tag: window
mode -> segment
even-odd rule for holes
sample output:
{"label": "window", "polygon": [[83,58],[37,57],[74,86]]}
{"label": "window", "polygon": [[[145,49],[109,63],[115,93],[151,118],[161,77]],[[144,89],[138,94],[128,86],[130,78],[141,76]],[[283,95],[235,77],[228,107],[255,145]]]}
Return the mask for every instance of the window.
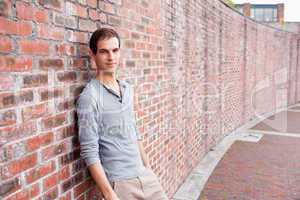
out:
{"label": "window", "polygon": [[251,10],[251,18],[252,18],[258,21],[267,22],[273,22],[277,21],[277,8],[275,7],[252,7]]}

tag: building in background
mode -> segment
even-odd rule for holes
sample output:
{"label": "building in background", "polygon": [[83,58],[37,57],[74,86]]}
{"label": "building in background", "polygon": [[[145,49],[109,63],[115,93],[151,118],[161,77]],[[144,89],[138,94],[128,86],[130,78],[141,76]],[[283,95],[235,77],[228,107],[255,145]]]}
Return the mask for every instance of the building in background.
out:
{"label": "building in background", "polygon": [[277,4],[255,4],[246,3],[242,4],[235,4],[235,9],[237,10],[244,15],[257,21],[263,23],[265,23],[274,27],[284,29],[284,30],[293,32],[300,33],[300,22],[285,22],[284,19],[284,5],[283,3]]}
{"label": "building in background", "polygon": [[272,22],[283,23],[284,21],[284,4],[255,4],[246,3],[242,4],[236,4],[236,9],[240,12],[244,14],[244,15],[253,19],[257,21],[264,22]]}

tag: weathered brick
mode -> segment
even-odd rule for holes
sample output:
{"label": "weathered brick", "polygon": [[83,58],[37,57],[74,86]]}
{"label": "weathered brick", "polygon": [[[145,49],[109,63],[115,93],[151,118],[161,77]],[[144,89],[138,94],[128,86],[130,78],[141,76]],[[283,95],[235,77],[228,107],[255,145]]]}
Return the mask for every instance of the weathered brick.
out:
{"label": "weathered brick", "polygon": [[0,74],[0,91],[11,90],[15,87],[15,81],[16,79],[14,75],[6,74]]}
{"label": "weathered brick", "polygon": [[43,24],[39,24],[38,26],[37,24],[37,37],[40,38],[46,39],[57,40],[61,41],[64,40],[64,32],[65,34],[64,28],[62,28],[54,27]]}
{"label": "weathered brick", "polygon": [[6,111],[0,111],[0,127],[3,126],[12,125],[16,123],[16,112],[13,110],[10,110]]}
{"label": "weathered brick", "polygon": [[63,114],[60,114],[53,116],[45,118],[42,119],[42,123],[43,127],[44,130],[48,130],[48,129],[57,127],[62,125],[66,123],[67,122],[66,113],[61,113]]}
{"label": "weathered brick", "polygon": [[1,56],[0,59],[0,72],[16,72],[31,71],[32,69],[32,58],[28,57],[21,56],[17,57],[7,56]]}
{"label": "weathered brick", "polygon": [[108,2],[102,1],[98,1],[98,5],[101,10],[101,11],[111,14],[117,14],[116,11],[116,9],[113,4],[112,4]]}
{"label": "weathered brick", "polygon": [[39,92],[40,97],[41,101],[49,100],[55,98],[64,96],[63,95],[63,90],[60,88],[55,88],[53,89],[41,89]]}
{"label": "weathered brick", "polygon": [[0,108],[6,108],[21,104],[34,101],[33,100],[33,91],[29,90],[25,91],[22,91],[15,94],[13,93],[0,93]]}
{"label": "weathered brick", "polygon": [[106,23],[107,21],[107,15],[105,13],[101,12],[100,13],[96,10],[90,9],[89,11],[89,15],[90,19],[97,21],[98,20],[102,22],[102,23]]}
{"label": "weathered brick", "polygon": [[77,77],[77,75],[75,71],[71,71],[69,72],[65,72],[57,73],[57,77],[58,81],[63,82],[72,82],[76,81]]}
{"label": "weathered brick", "polygon": [[81,173],[79,173],[77,174],[68,180],[62,183],[62,187],[61,188],[63,192],[67,191],[68,190],[72,187],[77,184],[83,180],[83,174]]}
{"label": "weathered brick", "polygon": [[39,65],[40,69],[45,70],[53,69],[57,70],[59,69],[63,69],[64,65],[64,63],[62,59],[58,58],[56,59],[43,59],[39,60]]}
{"label": "weathered brick", "polygon": [[78,197],[90,188],[93,184],[92,180],[91,179],[87,179],[89,180],[86,180],[82,183],[74,187],[74,197],[76,198]]}
{"label": "weathered brick", "polygon": [[68,63],[68,67],[72,69],[72,68],[83,69],[87,69],[88,64],[88,60],[85,58],[73,58],[75,59],[70,59]]}
{"label": "weathered brick", "polygon": [[87,31],[94,32],[97,28],[97,27],[96,23],[92,22],[93,21],[83,19],[79,19],[79,30],[83,31]]}
{"label": "weathered brick", "polygon": [[14,178],[14,179],[6,181],[1,181],[0,186],[0,197],[4,197],[8,195],[21,188],[20,182],[19,178]]}
{"label": "weathered brick", "polygon": [[17,42],[20,48],[20,53],[25,54],[45,55],[47,55],[49,52],[49,46],[48,42],[36,40],[30,41],[32,40],[21,40]]}
{"label": "weathered brick", "polygon": [[87,8],[83,7],[84,6],[77,5],[73,3],[69,2],[66,2],[66,6],[67,14],[69,15],[73,15],[78,16],[84,18],[88,17],[87,16]]}
{"label": "weathered brick", "polygon": [[46,74],[36,74],[34,75],[24,75],[23,78],[23,87],[25,88],[29,87],[33,87],[47,85],[48,83],[48,75]]}
{"label": "weathered brick", "polygon": [[43,180],[43,190],[46,191],[58,184],[59,180],[59,178],[58,173],[54,173]]}
{"label": "weathered brick", "polygon": [[12,41],[10,38],[6,37],[1,37],[0,40],[0,45],[1,43],[0,48],[0,52],[5,53],[9,53],[13,50],[13,46]]}
{"label": "weathered brick", "polygon": [[87,5],[91,7],[96,8],[97,6],[97,0],[87,0]]}
{"label": "weathered brick", "polygon": [[29,121],[31,122],[28,122],[11,126],[4,127],[0,129],[0,146],[7,143],[7,142],[11,142],[21,137],[23,137],[35,134],[37,129],[36,126],[36,125],[33,121]]}
{"label": "weathered brick", "polygon": [[26,183],[28,184],[32,184],[30,183],[34,182],[39,179],[49,174],[55,170],[56,166],[54,161],[50,161],[46,163],[45,163],[34,169],[33,169],[26,173]]}
{"label": "weathered brick", "polygon": [[49,115],[48,104],[46,103],[42,104],[40,104],[23,108],[22,111],[22,115],[23,121],[27,121],[27,120],[39,118],[44,116]]}
{"label": "weathered brick", "polygon": [[79,158],[80,156],[80,151],[81,150],[78,149],[74,150],[74,151],[62,156],[59,158],[59,162],[61,166],[68,164],[73,161]]}
{"label": "weathered brick", "polygon": [[38,3],[43,6],[47,8],[51,8],[59,11],[62,11],[64,4],[64,2],[59,0],[38,0]]}
{"label": "weathered brick", "polygon": [[67,144],[64,142],[61,143],[57,145],[53,145],[44,149],[42,152],[42,158],[43,160],[47,160],[55,156],[65,153],[67,149]]}
{"label": "weathered brick", "polygon": [[0,2],[0,16],[9,17],[7,16],[12,16],[12,2],[9,0],[4,0]]}
{"label": "weathered brick", "polygon": [[48,14],[47,10],[40,10],[36,8],[29,4],[22,2],[17,2],[16,7],[16,13],[18,18],[22,20],[29,20],[34,21],[32,20],[42,23],[46,23],[48,20]]}
{"label": "weathered brick", "polygon": [[57,110],[61,112],[62,111],[70,110],[75,108],[75,100],[73,99],[69,100],[69,99],[66,100],[57,102],[56,107],[57,105]]}
{"label": "weathered brick", "polygon": [[58,189],[59,188],[55,187],[54,188],[50,190],[43,195],[42,199],[48,200],[52,199],[51,200],[57,199],[58,195]]}
{"label": "weathered brick", "polygon": [[35,153],[21,158],[17,160],[13,161],[3,167],[7,168],[7,173],[1,175],[1,178],[6,179],[20,173],[21,172],[33,167],[37,164],[37,154]]}
{"label": "weathered brick", "polygon": [[121,26],[122,21],[121,20],[119,17],[113,16],[108,16],[107,23],[113,26]]}
{"label": "weathered brick", "polygon": [[66,55],[71,56],[75,56],[75,47],[73,45],[67,44],[57,44],[59,45],[55,45],[55,51],[57,55],[62,56]]}
{"label": "weathered brick", "polygon": [[0,33],[5,34],[9,34],[23,36],[28,36],[32,34],[32,24],[29,22],[17,22],[9,20],[4,18],[0,18]]}
{"label": "weathered brick", "polygon": [[67,31],[67,37],[68,41],[73,42],[77,42],[86,44],[88,41],[88,37],[87,33],[83,32],[71,31]]}

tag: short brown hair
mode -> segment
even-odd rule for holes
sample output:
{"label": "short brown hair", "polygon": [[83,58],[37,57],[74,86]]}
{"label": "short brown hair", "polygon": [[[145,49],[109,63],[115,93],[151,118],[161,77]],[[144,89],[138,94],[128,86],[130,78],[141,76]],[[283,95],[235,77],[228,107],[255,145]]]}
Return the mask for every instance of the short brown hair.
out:
{"label": "short brown hair", "polygon": [[93,32],[92,36],[91,37],[89,42],[89,46],[92,52],[95,54],[97,53],[97,43],[99,40],[103,40],[108,39],[115,37],[118,39],[119,45],[119,49],[120,47],[120,39],[119,35],[114,29],[110,28],[100,28]]}

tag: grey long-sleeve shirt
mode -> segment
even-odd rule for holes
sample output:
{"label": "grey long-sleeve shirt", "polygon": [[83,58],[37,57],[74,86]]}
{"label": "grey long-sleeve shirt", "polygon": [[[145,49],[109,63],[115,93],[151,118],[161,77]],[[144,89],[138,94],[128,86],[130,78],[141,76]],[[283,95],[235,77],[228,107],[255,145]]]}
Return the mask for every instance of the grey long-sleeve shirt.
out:
{"label": "grey long-sleeve shirt", "polygon": [[141,139],[136,127],[135,117],[133,107],[133,88],[126,82],[122,80],[118,81],[121,90],[122,98],[121,98],[112,90],[107,88],[96,79],[92,79],[86,86],[82,93],[80,95],[77,104],[77,109],[79,133],[79,137],[81,152],[81,156],[85,161],[88,166],[97,162],[100,161],[103,167],[109,181],[123,180],[139,176],[145,168],[141,159],[137,141]]}

